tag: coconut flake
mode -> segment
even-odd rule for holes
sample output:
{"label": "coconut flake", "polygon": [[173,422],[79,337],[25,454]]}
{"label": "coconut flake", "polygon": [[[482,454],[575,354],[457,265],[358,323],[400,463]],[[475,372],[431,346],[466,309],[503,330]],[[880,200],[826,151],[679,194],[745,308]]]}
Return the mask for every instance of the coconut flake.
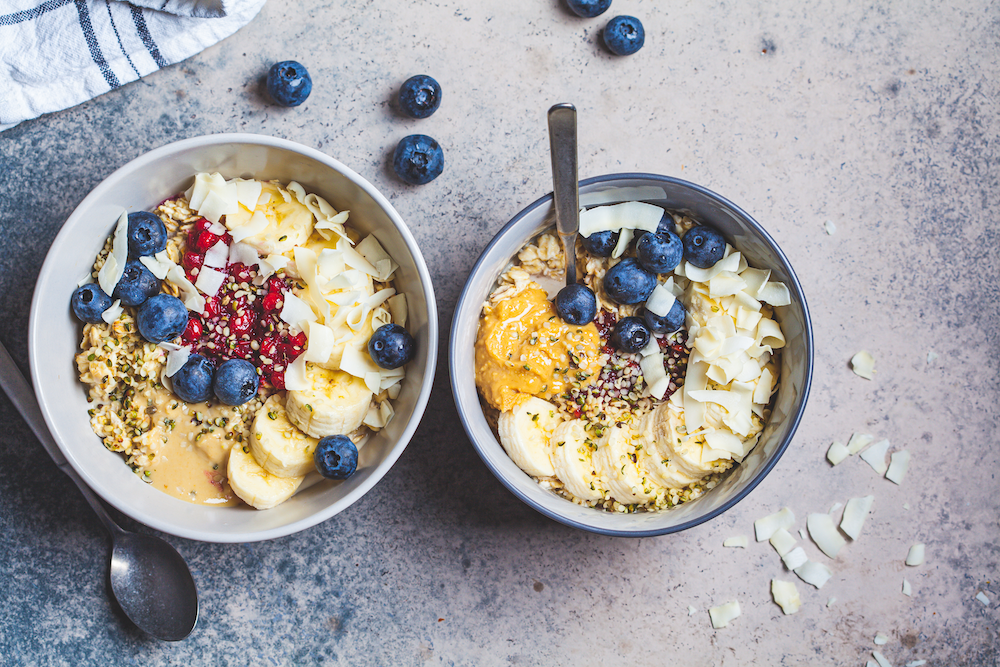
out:
{"label": "coconut flake", "polygon": [[847,445],[847,448],[850,454],[856,454],[862,450],[874,441],[874,436],[870,434],[853,433]]}
{"label": "coconut flake", "polygon": [[[375,277],[382,282],[387,282],[391,279],[392,275],[399,267],[392,259],[379,242],[373,235],[370,235],[357,244],[356,249],[365,259],[379,270],[379,275]],[[380,262],[384,268],[380,270]],[[388,265],[383,263],[389,261]]]}
{"label": "coconut flake", "polygon": [[302,322],[312,322],[317,321],[317,317],[310,305],[289,291],[283,292],[283,305],[278,317],[283,321],[294,326],[304,327]]}
{"label": "coconut flake", "polygon": [[359,350],[352,345],[349,344],[345,346],[339,369],[363,380],[366,378],[366,374],[371,372],[378,373],[380,369],[371,359],[367,352],[363,352]]}
{"label": "coconut flake", "polygon": [[619,238],[611,255],[612,259],[616,259],[622,256],[627,251],[634,236],[634,231],[631,229],[626,229],[622,228],[619,233]]}
{"label": "coconut flake", "polygon": [[230,252],[229,247],[223,240],[220,240],[205,253],[203,265],[207,267],[225,268],[228,261]]}
{"label": "coconut flake", "polygon": [[667,196],[663,188],[655,186],[636,186],[634,187],[612,187],[580,194],[579,199],[581,207],[587,207],[629,201],[663,200]]}
{"label": "coconut flake", "polygon": [[925,545],[922,543],[916,543],[910,547],[905,561],[905,565],[913,567],[921,565],[924,563],[925,555]]}
{"label": "coconut flake", "polygon": [[890,443],[888,439],[884,439],[871,446],[860,454],[860,457],[870,465],[880,476],[886,473],[888,466],[885,459]]}
{"label": "coconut flake", "polygon": [[974,598],[987,607],[990,605],[990,601],[988,597],[980,590]]}
{"label": "coconut flake", "polygon": [[393,323],[397,324],[405,328],[407,317],[407,304],[405,294],[399,293],[389,298],[386,303],[392,318]]}
{"label": "coconut flake", "polygon": [[689,604],[688,609],[688,615],[689,617],[694,615],[697,611],[697,609]]}
{"label": "coconut flake", "polygon": [[824,229],[827,234],[832,236],[836,231],[836,226],[834,222],[830,220],[826,220],[824,223]]}
{"label": "coconut flake", "polygon": [[877,632],[873,640],[874,644],[881,646],[888,642],[888,636],[880,632]]}
{"label": "coconut flake", "polygon": [[259,265],[260,260],[257,251],[250,245],[243,243],[233,243],[229,248],[228,264],[242,263],[248,267]]}
{"label": "coconut flake", "polygon": [[788,582],[775,579],[771,580],[771,591],[774,601],[781,607],[784,614],[789,615],[796,613],[801,608],[801,599],[794,583],[789,581]]}
{"label": "coconut flake", "polygon": [[830,597],[827,602],[826,605],[827,608],[831,608],[835,603],[836,602],[836,598],[834,597]]}
{"label": "coconut flake", "polygon": [[820,590],[832,576],[832,571],[825,565],[817,562],[809,561],[794,570],[795,574],[802,580]]}
{"label": "coconut flake", "polygon": [[909,451],[901,450],[893,453],[890,458],[890,464],[886,473],[886,478],[900,486],[909,467],[910,457]]}
{"label": "coconut flake", "polygon": [[873,504],[874,498],[873,494],[859,498],[853,498],[848,500],[840,526],[840,529],[853,540],[858,540],[865,522]]}
{"label": "coconut flake", "polygon": [[814,513],[807,516],[807,527],[811,538],[816,544],[828,557],[835,558],[842,547],[846,544],[846,540],[840,535],[830,514]]}
{"label": "coconut flake", "polygon": [[860,377],[871,380],[875,371],[874,368],[874,359],[872,355],[866,351],[861,351],[852,357],[851,362],[853,372]]}
{"label": "coconut flake", "polygon": [[723,543],[723,547],[746,548],[748,545],[748,540],[746,536],[735,536],[726,539]]}
{"label": "coconut flake", "polygon": [[926,660],[920,659],[922,660],[917,660],[911,661],[906,663],[905,667],[922,667],[927,664]]}
{"label": "coconut flake", "polygon": [[200,271],[194,286],[208,296],[216,296],[221,287],[227,278],[227,274],[207,266],[203,266]]}
{"label": "coconut flake", "polygon": [[912,596],[912,588],[910,582],[904,578],[902,584],[902,594],[908,596]]}
{"label": "coconut flake", "polygon": [[892,667],[888,660],[878,651],[873,651],[872,654],[878,664],[878,667]]}
{"label": "coconut flake", "polygon": [[183,367],[190,357],[191,351],[190,346],[181,346],[171,345],[168,347],[161,342],[160,347],[168,350],[167,361],[164,371],[167,377],[172,377]]}
{"label": "coconut flake", "polygon": [[793,571],[802,566],[808,562],[808,558],[803,548],[801,547],[796,547],[782,556],[782,561],[788,569]]}
{"label": "coconut flake", "polygon": [[231,230],[230,233],[234,243],[239,243],[264,231],[267,227],[269,223],[267,216],[261,211],[258,210],[253,213],[248,221],[243,225]]}
{"label": "coconut flake", "polygon": [[105,322],[110,324],[119,318],[123,312],[123,309],[121,305],[120,299],[116,299],[112,304],[112,305],[103,311],[101,317]]}
{"label": "coconut flake", "polygon": [[286,367],[284,379],[285,381],[285,387],[288,391],[309,389],[310,385],[306,376],[306,367],[307,361],[304,354],[300,354],[293,362]]}
{"label": "coconut flake", "polygon": [[248,179],[236,178],[232,181],[236,186],[236,190],[237,200],[240,205],[251,211],[255,209],[262,192],[262,183],[254,179]]}
{"label": "coconut flake", "polygon": [[660,317],[665,317],[671,310],[676,300],[671,290],[663,284],[657,284],[650,295],[645,304],[645,308],[654,314]]}
{"label": "coconut flake", "polygon": [[169,257],[166,250],[164,250],[151,256],[140,256],[139,260],[157,279],[162,280],[165,278],[171,267],[176,265]]}
{"label": "coconut flake", "polygon": [[191,310],[200,314],[204,312],[205,301],[204,297],[199,293],[195,285],[188,280],[183,270],[180,266],[176,264],[170,268],[166,277],[167,280],[177,286],[184,296],[182,300],[186,307]]}
{"label": "coconut flake", "polygon": [[329,327],[314,321],[308,323],[307,332],[308,345],[303,355],[307,361],[322,363],[328,361],[333,351],[335,337],[333,332]]}
{"label": "coconut flake", "polygon": [[772,282],[770,281],[757,290],[756,297],[759,300],[774,306],[786,306],[791,304],[791,300],[789,291],[786,285],[781,282]]}
{"label": "coconut flake", "polygon": [[834,441],[828,450],[827,454],[827,458],[830,463],[835,466],[842,462],[850,455],[850,450],[838,441]]}
{"label": "coconut flake", "polygon": [[756,542],[767,540],[780,528],[789,528],[795,523],[795,517],[793,512],[789,508],[785,507],[778,512],[764,517],[755,521],[754,523]]}
{"label": "coconut flake", "polygon": [[788,531],[784,528],[778,528],[771,537],[769,541],[772,546],[777,552],[780,557],[784,557],[795,548],[796,541]]}
{"label": "coconut flake", "polygon": [[939,356],[936,352],[931,351],[927,353],[926,359],[926,363],[929,364],[933,363]]}
{"label": "coconut flake", "polygon": [[600,206],[581,211],[579,218],[579,232],[583,237],[588,237],[597,232],[641,229],[650,232],[655,232],[664,213],[663,209],[657,206],[636,201],[629,201],[609,206]]}
{"label": "coconut flake", "polygon": [[124,272],[128,257],[128,244],[127,240],[128,224],[128,213],[124,208],[118,219],[112,239],[112,249],[98,273],[98,283],[102,290],[109,295],[113,293]]}
{"label": "coconut flake", "polygon": [[709,609],[710,616],[713,628],[719,629],[727,626],[729,622],[738,617],[741,613],[738,601],[734,601],[715,607]]}

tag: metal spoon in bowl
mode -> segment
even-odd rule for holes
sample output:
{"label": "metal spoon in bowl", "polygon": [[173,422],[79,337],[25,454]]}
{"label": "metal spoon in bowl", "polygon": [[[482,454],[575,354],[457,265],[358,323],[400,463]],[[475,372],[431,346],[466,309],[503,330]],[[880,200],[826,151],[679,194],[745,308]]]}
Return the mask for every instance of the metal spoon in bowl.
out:
{"label": "metal spoon in bowl", "polygon": [[557,231],[563,244],[566,261],[566,285],[574,284],[576,280],[576,240],[579,228],[579,198],[577,144],[577,113],[573,104],[563,103],[552,106],[548,112],[548,122],[553,180],[553,192]]}
{"label": "metal spoon in bowl", "polygon": [[4,347],[0,342],[0,385],[59,468],[71,478],[111,535],[113,549],[110,564],[110,580],[113,595],[126,616],[140,629],[152,636],[167,641],[178,641],[188,636],[197,622],[199,607],[195,583],[186,562],[170,544],[157,537],[125,531],[113,520],[96,496],[64,458],[48,430],[32,389]]}

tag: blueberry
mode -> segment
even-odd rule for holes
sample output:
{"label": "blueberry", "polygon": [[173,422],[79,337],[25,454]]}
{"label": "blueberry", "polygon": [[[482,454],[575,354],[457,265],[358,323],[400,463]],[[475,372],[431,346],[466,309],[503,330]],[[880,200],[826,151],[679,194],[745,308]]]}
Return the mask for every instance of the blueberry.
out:
{"label": "blueberry", "polygon": [[347,436],[341,435],[325,436],[320,440],[314,452],[314,463],[319,474],[326,478],[338,480],[348,479],[356,470],[358,462],[358,451],[356,446]]}
{"label": "blueberry", "polygon": [[593,292],[583,284],[575,283],[563,287],[557,294],[555,298],[555,307],[560,317],[569,324],[578,325],[586,325],[594,320],[597,311],[596,298]]}
{"label": "blueberry", "polygon": [[685,325],[686,309],[679,300],[675,300],[672,307],[665,317],[661,317],[649,311],[648,309],[644,309],[643,318],[648,327],[655,333],[671,333],[677,331]]}
{"label": "blueberry", "polygon": [[718,232],[706,226],[697,226],[690,229],[683,237],[683,258],[696,267],[705,269],[710,267],[723,258],[726,244],[724,237]]}
{"label": "blueberry", "polygon": [[673,270],[681,261],[683,254],[683,246],[679,237],[672,232],[661,233],[657,232],[644,235],[636,245],[636,251],[639,262],[647,269],[655,273],[666,273]]}
{"label": "blueberry", "polygon": [[209,360],[198,354],[191,354],[186,362],[171,378],[173,392],[184,401],[188,403],[195,403],[207,401],[212,397],[213,379],[213,366]]}
{"label": "blueberry", "polygon": [[165,294],[159,294],[149,299],[140,307],[136,316],[136,322],[140,333],[148,342],[157,343],[173,340],[180,336],[185,330],[188,320],[187,308],[178,298]]}
{"label": "blueberry", "polygon": [[632,304],[639,303],[647,299],[657,284],[656,274],[649,272],[634,258],[626,258],[605,273],[603,284],[605,293],[614,301],[620,304]]}
{"label": "blueberry", "polygon": [[611,4],[611,0],[565,0],[569,9],[578,16],[585,18],[593,18],[607,11]]}
{"label": "blueberry", "polygon": [[617,322],[611,337],[611,342],[619,349],[624,352],[633,353],[640,351],[649,343],[651,333],[641,318],[635,317],[625,317]]}
{"label": "blueberry", "polygon": [[305,67],[298,62],[289,60],[276,63],[270,68],[267,77],[267,89],[269,94],[275,102],[283,106],[292,107],[302,104],[310,94],[312,87],[311,77]]}
{"label": "blueberry", "polygon": [[112,299],[101,289],[97,283],[88,283],[76,289],[71,298],[71,307],[75,316],[82,321],[90,323],[103,323],[102,313],[112,305]]}
{"label": "blueberry", "polygon": [[129,306],[138,306],[142,304],[149,298],[160,292],[161,283],[146,266],[139,261],[134,259],[128,261],[121,278],[113,291],[112,298],[121,300],[122,305]]}
{"label": "blueberry", "polygon": [[422,185],[428,183],[436,178],[442,173],[444,165],[443,151],[438,143],[432,137],[417,134],[404,137],[395,148],[393,159],[393,168],[397,176],[405,182],[415,185]]}
{"label": "blueberry", "polygon": [[152,213],[144,211],[128,213],[128,229],[127,233],[129,256],[134,257],[154,255],[165,249],[167,241],[167,230],[161,219]]}
{"label": "blueberry", "polygon": [[382,368],[391,369],[400,367],[412,360],[415,353],[415,342],[411,335],[401,326],[391,323],[380,326],[369,339],[368,350],[373,361]]}
{"label": "blueberry", "polygon": [[[676,226],[672,217],[669,213],[664,212],[657,226],[656,233],[664,234],[664,233],[668,232],[676,234]],[[634,230],[634,241],[637,242],[645,235],[649,233],[647,230]]]}
{"label": "blueberry", "polygon": [[216,371],[213,383],[213,390],[217,398],[224,404],[233,406],[242,405],[258,394],[259,378],[256,367],[248,361],[241,359],[231,359],[222,363]]}
{"label": "blueberry", "polygon": [[398,100],[400,108],[405,115],[418,119],[427,118],[437,110],[441,103],[442,91],[441,87],[437,81],[428,75],[416,75],[406,80],[399,89]]}
{"label": "blueberry", "polygon": [[623,15],[611,19],[603,31],[603,38],[606,46],[613,53],[620,56],[635,54],[644,45],[644,29],[639,19],[631,16]]}
{"label": "blueberry", "polygon": [[590,236],[582,237],[583,246],[592,254],[600,257],[610,257],[619,240],[620,234],[618,231],[604,231],[592,233]]}

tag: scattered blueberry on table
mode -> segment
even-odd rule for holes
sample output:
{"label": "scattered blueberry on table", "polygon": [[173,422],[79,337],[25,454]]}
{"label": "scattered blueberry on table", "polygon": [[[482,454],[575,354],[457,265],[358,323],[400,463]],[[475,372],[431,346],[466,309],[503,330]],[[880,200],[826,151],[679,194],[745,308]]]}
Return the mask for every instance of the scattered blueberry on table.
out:
{"label": "scattered blueberry on table", "polygon": [[374,332],[369,340],[368,349],[371,358],[378,366],[388,369],[398,368],[411,361],[415,353],[415,341],[405,328],[395,323],[389,323],[381,326]]}
{"label": "scattered blueberry on table", "polygon": [[557,312],[562,319],[570,324],[582,326],[593,321],[597,314],[596,295],[584,285],[579,283],[575,283],[563,287],[557,294],[555,298],[555,305]]}
{"label": "scattered blueberry on table", "polygon": [[275,102],[283,106],[290,107],[299,106],[308,98],[312,88],[312,80],[306,68],[298,62],[289,60],[276,63],[270,68],[267,77],[267,89],[269,94]]}
{"label": "scattered blueberry on table", "polygon": [[187,403],[195,403],[207,401],[211,398],[213,391],[213,365],[209,360],[198,354],[191,354],[183,366],[170,378],[174,393]]}
{"label": "scattered blueberry on table", "polygon": [[340,480],[347,479],[356,471],[358,460],[358,450],[354,443],[347,437],[343,435],[325,436],[320,440],[314,452],[314,463],[319,474],[328,479]]}
{"label": "scattered blueberry on table", "polygon": [[147,300],[139,309],[136,316],[136,323],[140,333],[148,342],[157,343],[173,340],[182,335],[188,324],[188,312],[186,306],[178,298],[165,294],[159,294]]}
{"label": "scattered blueberry on table", "polygon": [[152,213],[145,211],[139,211],[128,214],[128,228],[127,233],[128,249],[130,257],[136,257],[153,255],[165,249],[167,241],[167,230],[162,220]]}
{"label": "scattered blueberry on table", "polygon": [[649,342],[651,333],[641,318],[635,317],[625,317],[617,322],[611,337],[611,342],[623,352],[632,353],[640,352]]}
{"label": "scattered blueberry on table", "polygon": [[437,141],[427,135],[417,134],[404,137],[395,148],[393,159],[393,168],[397,176],[405,182],[415,185],[422,185],[428,183],[436,178],[443,172],[444,164],[443,152]]}
{"label": "scattered blueberry on table", "polygon": [[683,246],[680,238],[672,232],[668,231],[664,233],[657,232],[644,235],[636,245],[636,251],[639,262],[647,269],[655,273],[666,273],[673,270],[681,261],[683,254]]}
{"label": "scattered blueberry on table", "polygon": [[123,306],[139,306],[160,292],[161,285],[160,280],[155,277],[149,269],[138,260],[133,259],[127,262],[123,273],[111,296],[115,299],[120,299]]}
{"label": "scattered blueberry on table", "polygon": [[259,378],[256,367],[250,362],[243,359],[229,359],[221,364],[216,371],[213,382],[213,390],[217,398],[223,403],[231,406],[242,405],[257,395],[259,384]]}
{"label": "scattered blueberry on table", "polygon": [[76,317],[84,322],[96,324],[103,322],[102,313],[112,306],[112,299],[100,287],[97,283],[88,283],[76,289],[71,298],[71,308]]}
{"label": "scattered blueberry on table", "polygon": [[656,333],[672,333],[679,330],[684,325],[686,317],[686,310],[680,300],[675,300],[670,310],[666,315],[662,317],[653,313],[647,309],[643,308],[643,318],[649,329]]}
{"label": "scattered blueberry on table", "polygon": [[439,108],[442,97],[442,90],[440,84],[430,76],[421,74],[413,76],[405,81],[400,88],[398,95],[398,101],[401,111],[411,118],[422,119],[429,117]]}
{"label": "scattered blueberry on table", "polygon": [[603,31],[603,39],[608,49],[613,53],[620,56],[632,55],[643,47],[645,34],[642,23],[636,17],[623,15],[612,18]]}
{"label": "scattered blueberry on table", "polygon": [[601,257],[610,257],[619,240],[620,232],[616,231],[593,232],[590,236],[582,237],[582,242],[584,246],[591,254]]}
{"label": "scattered blueberry on table", "polygon": [[612,0],[565,0],[569,9],[578,16],[585,18],[593,18],[605,12],[610,6]]}
{"label": "scattered blueberry on table", "polygon": [[626,258],[607,271],[604,278],[603,284],[605,292],[612,300],[620,304],[635,304],[646,300],[657,285],[657,276],[646,269],[634,258]]}
{"label": "scattered blueberry on table", "polygon": [[718,232],[709,227],[701,225],[692,228],[686,232],[683,238],[683,257],[694,266],[703,269],[707,269],[723,258],[726,244],[724,237]]}

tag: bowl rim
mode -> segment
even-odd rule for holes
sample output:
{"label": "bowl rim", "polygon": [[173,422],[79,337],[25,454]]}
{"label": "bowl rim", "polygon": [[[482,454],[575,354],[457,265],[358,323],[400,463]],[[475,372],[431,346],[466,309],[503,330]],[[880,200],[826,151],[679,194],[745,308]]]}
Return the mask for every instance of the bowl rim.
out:
{"label": "bowl rim", "polygon": [[464,428],[477,453],[496,478],[519,499],[545,516],[568,526],[597,534],[614,537],[652,537],[679,532],[711,520],[732,508],[749,494],[774,468],[791,442],[800,423],[809,397],[814,367],[814,345],[811,319],[802,287],[787,257],[763,226],[741,208],[709,189],[682,179],[663,175],[639,172],[624,172],[597,176],[579,180],[579,187],[619,180],[651,180],[689,188],[730,209],[755,228],[767,242],[788,268],[788,277],[801,304],[804,324],[803,338],[808,362],[798,408],[789,421],[788,433],[776,449],[773,457],[740,492],[720,506],[701,516],[674,526],[653,529],[631,530],[600,528],[571,519],[525,495],[493,466],[475,437],[468,417],[462,409],[462,401],[458,388],[458,365],[454,358],[458,340],[458,314],[469,297],[472,276],[479,271],[488,253],[508,231],[529,214],[553,199],[553,193],[549,192],[525,207],[498,231],[484,249],[471,270],[456,304],[449,340],[449,376],[456,408]]}
{"label": "bowl rim", "polygon": [[[104,178],[74,209],[66,219],[47,252],[37,278],[29,315],[28,332],[28,351],[32,385],[47,426],[62,454],[91,490],[120,512],[149,527],[179,537],[213,543],[243,543],[274,539],[299,532],[329,519],[351,506],[379,482],[400,457],[417,429],[427,406],[435,378],[438,350],[438,314],[432,279],[420,249],[408,226],[390,202],[367,180],[339,161],[318,150],[290,140],[260,134],[222,133],[193,137],[169,143],[139,155]],[[56,421],[54,412],[42,399],[42,383],[36,371],[38,356],[43,353],[44,343],[40,329],[40,284],[54,269],[55,258],[50,251],[72,235],[72,230],[83,211],[102,199],[111,187],[136,169],[193,148],[227,145],[239,144],[274,148],[299,154],[336,171],[362,190],[382,209],[398,231],[413,259],[427,304],[427,352],[423,378],[410,420],[384,459],[361,485],[321,510],[296,521],[266,530],[222,534],[180,526],[155,516],[137,512],[118,494],[111,493],[104,485],[79,466],[53,426]]]}

